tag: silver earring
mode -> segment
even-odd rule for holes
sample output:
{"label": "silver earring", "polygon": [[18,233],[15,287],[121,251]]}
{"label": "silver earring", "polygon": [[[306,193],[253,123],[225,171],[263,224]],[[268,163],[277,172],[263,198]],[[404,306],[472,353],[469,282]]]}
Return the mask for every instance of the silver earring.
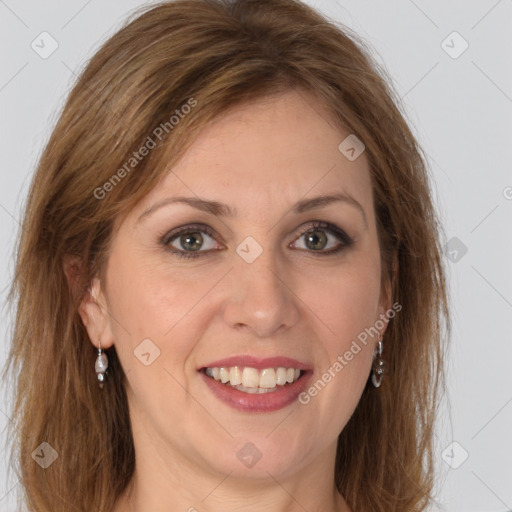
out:
{"label": "silver earring", "polygon": [[372,372],[372,381],[373,385],[377,388],[381,386],[383,376],[386,370],[386,363],[382,357],[383,347],[382,339],[382,335],[379,331],[379,339],[377,345],[373,355]]}
{"label": "silver earring", "polygon": [[108,358],[106,354],[102,351],[101,346],[101,341],[99,338],[99,345],[96,362],[95,363],[95,369],[99,383],[99,388],[103,389],[104,382],[108,374],[107,370],[108,366]]}

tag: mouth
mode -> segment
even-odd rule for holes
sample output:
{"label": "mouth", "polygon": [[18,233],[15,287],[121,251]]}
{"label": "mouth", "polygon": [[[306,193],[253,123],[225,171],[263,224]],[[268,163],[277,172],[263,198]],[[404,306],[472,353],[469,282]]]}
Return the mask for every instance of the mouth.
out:
{"label": "mouth", "polygon": [[259,359],[248,356],[242,356],[214,362],[198,370],[206,384],[218,399],[235,409],[250,412],[271,412],[285,407],[292,404],[306,387],[310,377],[313,373],[311,367],[294,359],[277,357],[275,358]]}
{"label": "mouth", "polygon": [[283,387],[298,381],[305,372],[297,368],[289,367],[266,368],[261,370],[251,367],[243,367],[234,366],[230,367],[208,367],[203,369],[204,374],[216,381],[245,393],[254,394],[258,394],[274,392]]}

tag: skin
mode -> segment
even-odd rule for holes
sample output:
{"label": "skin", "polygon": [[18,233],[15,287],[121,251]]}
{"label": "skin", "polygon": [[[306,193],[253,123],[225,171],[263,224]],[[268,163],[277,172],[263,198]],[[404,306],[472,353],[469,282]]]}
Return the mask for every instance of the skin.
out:
{"label": "skin", "polygon": [[[79,311],[94,346],[110,347],[114,344],[127,377],[127,390],[137,460],[134,479],[115,507],[116,512],[213,511],[351,511],[334,486],[334,467],[337,438],[357,406],[371,369],[376,336],[305,406],[297,401],[286,408],[266,414],[236,411],[216,398],[196,370],[217,359],[245,353],[261,357],[288,356],[313,365],[315,382],[368,326],[372,326],[391,305],[387,286],[381,289],[381,267],[369,167],[364,153],[352,163],[337,148],[347,135],[333,125],[324,109],[303,93],[292,91],[277,97],[267,98],[229,111],[209,125],[163,180],[116,228],[103,282],[96,278]],[[182,260],[158,243],[162,234],[191,223],[203,223],[213,230],[214,238],[203,232],[202,257]],[[164,206],[137,220],[142,213],[160,200],[177,196],[198,197],[225,203],[239,212],[232,218],[214,215],[181,203]],[[305,231],[316,231],[306,223],[317,220],[332,223],[353,238],[353,243],[336,254],[322,256],[321,252],[342,244],[335,233],[319,228],[328,239],[307,247]],[[291,212],[292,206],[302,199],[340,191],[353,197],[365,212],[346,202],[336,202],[299,214]],[[149,339],[160,349],[160,356],[146,367],[133,353],[143,339]],[[236,247],[251,235],[264,250],[252,264],[237,255]],[[236,456],[248,441],[255,445],[263,457],[249,469]],[[177,236],[172,242],[173,249],[192,252]]]}

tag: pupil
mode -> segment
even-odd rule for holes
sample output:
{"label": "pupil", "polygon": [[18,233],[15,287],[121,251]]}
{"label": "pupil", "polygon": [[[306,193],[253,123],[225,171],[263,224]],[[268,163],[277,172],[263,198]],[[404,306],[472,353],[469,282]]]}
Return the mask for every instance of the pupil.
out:
{"label": "pupil", "polygon": [[181,236],[181,243],[184,248],[189,249],[193,251],[197,251],[202,244],[202,236],[198,233],[194,233],[192,234],[188,234]]}
{"label": "pupil", "polygon": [[[307,236],[306,243],[308,247],[316,250],[318,249],[322,249],[327,241],[327,237],[324,235],[326,234],[321,231],[316,231],[312,232]],[[321,247],[315,247],[315,245],[319,243],[320,241]]]}

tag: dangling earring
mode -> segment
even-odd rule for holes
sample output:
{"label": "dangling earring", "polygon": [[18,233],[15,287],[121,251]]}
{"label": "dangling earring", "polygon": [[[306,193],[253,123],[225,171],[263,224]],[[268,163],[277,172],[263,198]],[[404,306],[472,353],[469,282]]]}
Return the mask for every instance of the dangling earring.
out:
{"label": "dangling earring", "polygon": [[99,345],[97,357],[95,364],[95,371],[96,371],[100,389],[103,389],[105,379],[108,375],[107,369],[108,367],[108,358],[106,354],[102,351],[101,346],[101,341],[99,338]]}
{"label": "dangling earring", "polygon": [[382,357],[383,347],[382,339],[382,335],[379,331],[379,339],[377,344],[377,348],[375,349],[373,357],[373,362],[372,381],[373,385],[377,388],[381,386],[383,376],[386,370],[386,363]]}

